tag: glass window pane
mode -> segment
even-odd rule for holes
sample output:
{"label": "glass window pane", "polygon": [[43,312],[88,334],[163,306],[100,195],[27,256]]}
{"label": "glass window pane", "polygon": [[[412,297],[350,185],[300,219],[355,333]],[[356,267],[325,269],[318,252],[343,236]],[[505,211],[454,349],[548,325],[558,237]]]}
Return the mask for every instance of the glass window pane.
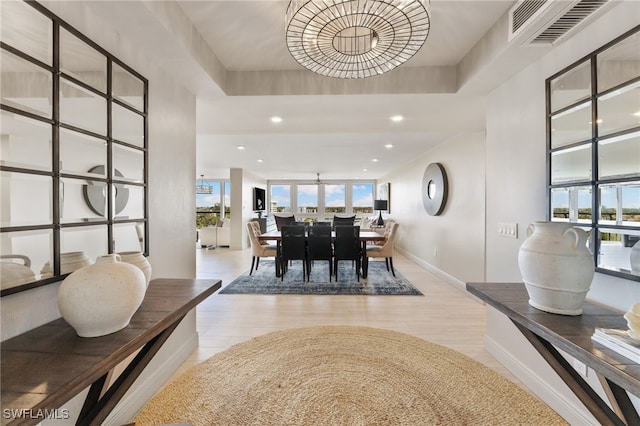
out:
{"label": "glass window pane", "polygon": [[0,48],[0,91],[2,104],[48,118],[52,118],[52,73],[36,65],[10,53]]}
{"label": "glass window pane", "polygon": [[608,139],[604,139],[598,142],[599,179],[607,178],[636,176],[640,174],[640,132],[637,132],[625,135]]}
{"label": "glass window pane", "polygon": [[297,213],[303,214],[312,213],[318,213],[318,185],[312,184],[314,185],[297,185]]}
{"label": "glass window pane", "polygon": [[5,111],[1,111],[2,134],[0,136],[0,165],[20,167],[46,171],[52,171],[52,125]]}
{"label": "glass window pane", "polygon": [[352,187],[352,205],[354,214],[369,214],[374,213],[373,208],[373,204],[374,184],[353,184]]}
{"label": "glass window pane", "polygon": [[598,98],[598,132],[599,136],[603,136],[612,133],[640,126],[640,82],[619,89],[604,96]]}
{"label": "glass window pane", "polygon": [[135,108],[139,111],[144,112],[144,82],[127,71],[114,62],[112,66],[112,86],[113,96],[119,100]]}
{"label": "glass window pane", "polygon": [[600,248],[597,259],[598,267],[631,273],[640,276],[640,264],[632,255],[633,251],[633,247],[640,239],[640,231],[629,230],[603,229],[599,232]]}
{"label": "glass window pane", "polygon": [[0,274],[0,287],[4,289],[51,277],[53,272],[52,267],[52,260],[53,234],[52,230],[34,230],[32,231],[10,232],[0,233],[0,255],[2,263],[2,274]]}
{"label": "glass window pane", "polygon": [[121,224],[115,224],[113,228],[114,243],[115,245],[114,251],[117,252],[133,251],[138,252],[144,252],[144,224],[132,223],[125,223]]}
{"label": "glass window pane", "polygon": [[602,92],[632,79],[637,78],[640,74],[640,33],[636,33],[597,55],[597,66],[598,92]]}
{"label": "glass window pane", "polygon": [[60,80],[60,118],[61,122],[102,135],[106,135],[107,123],[107,103],[106,99],[76,85],[62,78]]}
{"label": "glass window pane", "polygon": [[571,109],[558,114],[551,117],[551,144],[552,148],[558,148],[576,142],[588,140],[592,138],[591,113],[591,102],[586,102]]}
{"label": "glass window pane", "polygon": [[[204,184],[210,186],[213,191],[209,194],[200,194],[196,193],[196,210],[197,214],[196,219],[196,224],[197,228],[215,225],[220,216],[222,201],[221,182],[217,181],[210,181],[204,180]],[[199,179],[197,185],[201,184]]]}
{"label": "glass window pane", "polygon": [[112,115],[113,137],[116,140],[129,143],[139,147],[144,147],[144,118],[140,115],[125,108],[115,103],[112,103]]}
{"label": "glass window pane", "polygon": [[551,191],[551,216],[554,221],[569,221],[570,219],[569,196],[569,188],[552,188]]}
{"label": "glass window pane", "polygon": [[591,84],[590,61],[585,61],[550,82],[551,98],[551,111],[553,112],[573,104],[581,100],[588,99],[591,93]]}
{"label": "glass window pane", "polygon": [[231,185],[230,181],[224,181],[224,217],[226,218],[230,218],[231,212],[231,208],[230,210],[231,203],[230,199],[231,195]]}
{"label": "glass window pane", "polygon": [[560,151],[553,152],[551,156],[551,180],[552,184],[556,184],[591,180],[591,170],[592,154],[591,143],[570,148]]}
{"label": "glass window pane", "polygon": [[622,183],[618,185],[621,187],[621,207],[622,225],[629,226],[640,226],[640,182],[630,182],[628,183]]}
{"label": "glass window pane", "polygon": [[0,173],[0,186],[2,195],[1,212],[1,223],[3,227],[14,226],[24,226],[47,225],[53,223],[52,206],[52,189],[53,185],[51,177],[4,171]]}
{"label": "glass window pane", "polygon": [[591,186],[577,186],[575,187],[552,188],[551,193],[551,213],[553,221],[560,221],[576,223],[592,223],[592,191]]}
{"label": "glass window pane", "polygon": [[325,213],[331,214],[335,214],[346,213],[346,185],[343,184],[333,185],[328,184],[324,186],[325,196]]}
{"label": "glass window pane", "polygon": [[291,212],[291,190],[290,185],[271,185],[270,190],[270,195],[269,199],[270,207],[270,212],[273,213]]}
{"label": "glass window pane", "polygon": [[2,41],[23,52],[48,65],[52,65],[52,57],[53,45],[52,38],[53,26],[51,20],[23,1],[3,1],[0,10],[0,17],[2,25],[0,25]]}
{"label": "glass window pane", "polygon": [[617,212],[619,207],[618,203],[619,197],[617,185],[613,184],[614,185],[601,185],[599,188],[599,205],[600,210],[599,215],[599,224],[615,225],[618,216]]}
{"label": "glass window pane", "polygon": [[106,177],[106,171],[104,165],[106,163],[107,153],[106,141],[80,133],[65,129],[60,129],[60,166],[61,172],[66,173],[97,177]]}
{"label": "glass window pane", "polygon": [[144,187],[139,186],[115,184],[115,208],[114,217],[117,219],[144,219]]}
{"label": "glass window pane", "polygon": [[63,28],[60,28],[60,67],[63,72],[93,87],[106,94],[106,82],[107,60],[105,56]]}
{"label": "glass window pane", "polygon": [[67,223],[86,222],[98,220],[106,220],[106,183],[97,181],[65,178],[61,182],[60,198],[61,218],[61,223]]}
{"label": "glass window pane", "polygon": [[126,180],[140,183],[144,182],[144,153],[145,152],[116,144],[112,144],[112,149],[113,163],[115,170],[114,175],[120,180]]}
{"label": "glass window pane", "polygon": [[61,229],[61,266],[63,274],[72,271],[78,263],[79,258],[87,258],[93,264],[97,257],[104,255],[108,253],[108,234],[106,225],[95,225],[97,226],[67,227]]}

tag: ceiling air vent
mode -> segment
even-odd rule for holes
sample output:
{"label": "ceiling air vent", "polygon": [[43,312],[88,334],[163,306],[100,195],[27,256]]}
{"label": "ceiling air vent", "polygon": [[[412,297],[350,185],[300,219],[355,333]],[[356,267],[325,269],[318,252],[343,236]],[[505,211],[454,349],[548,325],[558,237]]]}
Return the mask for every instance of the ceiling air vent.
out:
{"label": "ceiling air vent", "polygon": [[549,26],[531,41],[533,43],[553,43],[566,34],[610,0],[582,0]]}
{"label": "ceiling air vent", "polygon": [[509,10],[509,41],[519,39],[522,44],[549,45],[557,42],[589,19],[593,18],[604,10],[606,5],[618,3],[612,0],[520,0]]}

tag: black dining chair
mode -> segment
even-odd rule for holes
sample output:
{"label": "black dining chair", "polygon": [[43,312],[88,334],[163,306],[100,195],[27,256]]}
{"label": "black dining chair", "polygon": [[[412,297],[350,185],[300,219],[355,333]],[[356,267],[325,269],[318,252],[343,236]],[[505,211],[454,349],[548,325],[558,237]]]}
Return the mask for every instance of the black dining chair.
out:
{"label": "black dining chair", "polygon": [[355,216],[346,217],[342,217],[334,216],[333,221],[333,228],[335,229],[336,226],[354,226],[356,216],[354,215]]}
{"label": "black dining chair", "polygon": [[360,226],[335,226],[334,253],[334,270],[337,282],[339,271],[338,267],[340,260],[350,260],[355,263],[357,278],[359,283],[362,255],[360,237]]}
{"label": "black dining chair", "polygon": [[305,280],[308,274],[307,267],[307,254],[305,226],[299,225],[283,225],[281,228],[280,256],[281,268],[281,280],[283,280],[286,272],[289,261],[298,260],[302,260],[303,272],[303,281]]}
{"label": "black dining chair", "polygon": [[310,274],[313,260],[324,260],[329,262],[329,282],[331,282],[331,277],[333,273],[333,261],[332,234],[331,228],[328,226],[312,226],[308,228],[307,245],[307,279],[310,280]]}
{"label": "black dining chair", "polygon": [[280,216],[274,215],[274,217],[276,225],[278,231],[281,231],[281,227],[284,225],[288,225],[295,224],[296,220],[294,215],[288,216]]}

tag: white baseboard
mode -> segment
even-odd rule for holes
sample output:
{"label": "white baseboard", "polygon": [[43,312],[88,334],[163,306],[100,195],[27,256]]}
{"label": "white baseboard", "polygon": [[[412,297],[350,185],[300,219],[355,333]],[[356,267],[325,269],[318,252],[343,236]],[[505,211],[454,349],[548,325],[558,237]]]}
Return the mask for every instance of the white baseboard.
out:
{"label": "white baseboard", "polygon": [[[153,365],[153,360],[138,378],[133,386],[129,390],[103,423],[103,426],[108,426],[112,425],[117,426],[129,423],[146,402],[157,392],[198,346],[199,342],[199,334],[196,331],[177,348],[171,348],[172,352],[169,354],[165,354],[165,359],[157,365]],[[162,350],[157,355],[161,354]]]}
{"label": "white baseboard", "polygon": [[598,426],[599,424],[590,414],[584,406],[577,405],[572,401],[566,398],[565,394],[552,386],[538,374],[512,355],[509,351],[494,340],[490,336],[486,335],[484,339],[484,346],[487,351],[524,384],[527,388],[564,418],[568,422],[572,425],[578,425],[585,426],[589,425]]}
{"label": "white baseboard", "polygon": [[421,259],[399,247],[395,247],[394,249],[423,268],[427,270],[443,280],[457,288],[466,292],[466,283],[452,276]]}

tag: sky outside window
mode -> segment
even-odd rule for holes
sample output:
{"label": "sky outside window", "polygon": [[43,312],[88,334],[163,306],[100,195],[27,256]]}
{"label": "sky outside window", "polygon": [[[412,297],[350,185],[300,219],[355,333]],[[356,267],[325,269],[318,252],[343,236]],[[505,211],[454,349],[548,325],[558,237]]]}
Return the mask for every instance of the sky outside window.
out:
{"label": "sky outside window", "polygon": [[346,213],[346,185],[342,184],[335,185],[331,185],[327,184],[325,187],[325,211],[332,213]]}
{"label": "sky outside window", "polygon": [[270,203],[271,207],[271,212],[287,212],[291,211],[291,189],[290,185],[271,185]]}
{"label": "sky outside window", "polygon": [[353,196],[352,195],[353,201],[354,212],[356,212],[355,209],[357,208],[361,211],[366,212],[373,213],[373,192],[374,188],[373,184],[356,184],[352,186]]}

